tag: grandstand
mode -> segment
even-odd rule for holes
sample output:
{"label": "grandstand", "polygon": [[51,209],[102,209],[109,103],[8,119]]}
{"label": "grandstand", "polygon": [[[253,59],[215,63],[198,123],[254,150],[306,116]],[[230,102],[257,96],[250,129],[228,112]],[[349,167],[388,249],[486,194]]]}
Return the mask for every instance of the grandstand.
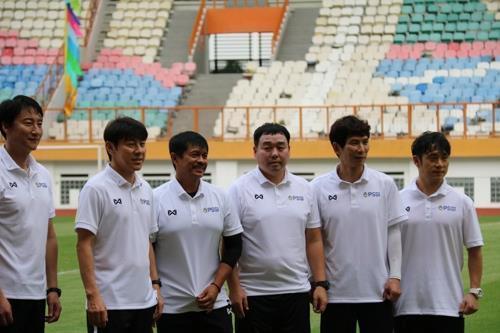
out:
{"label": "grandstand", "polygon": [[159,185],[175,172],[167,161],[166,140],[180,130],[195,129],[210,139],[211,161],[206,178],[223,187],[252,167],[251,134],[256,127],[269,120],[286,124],[293,136],[291,170],[309,179],[331,169],[333,154],[326,139],[329,125],[340,116],[354,113],[370,122],[373,138],[370,165],[392,175],[400,187],[417,174],[408,158],[410,139],[426,130],[444,130],[451,136],[455,158],[447,180],[471,196],[479,208],[500,208],[500,3],[494,0],[292,0],[288,1],[244,0],[208,1],[176,0],[87,0],[82,2],[81,22],[86,34],[81,40],[83,76],[80,81],[76,108],[69,116],[63,113],[64,93],[63,72],[64,5],[62,1],[0,0],[0,99],[20,94],[35,96],[46,108],[44,141],[36,155],[54,174],[58,209],[75,208],[79,187],[97,170],[96,153],[102,154],[102,132],[107,122],[117,116],[126,115],[142,120],[149,130],[148,160],[142,173],[154,185]]}

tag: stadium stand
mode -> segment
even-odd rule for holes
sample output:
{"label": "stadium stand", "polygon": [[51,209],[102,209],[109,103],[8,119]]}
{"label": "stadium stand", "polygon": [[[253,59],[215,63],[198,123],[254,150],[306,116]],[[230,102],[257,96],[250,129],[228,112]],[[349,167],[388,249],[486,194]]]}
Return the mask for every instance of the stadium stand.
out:
{"label": "stadium stand", "polygon": [[[246,113],[242,106],[253,105],[266,106],[367,105],[358,109],[358,114],[371,122],[373,134],[389,136],[408,135],[408,110],[401,105],[415,104],[411,133],[416,134],[428,129],[436,129],[438,125],[453,135],[463,135],[464,127],[463,119],[467,119],[469,135],[486,135],[492,130],[492,121],[492,105],[471,105],[466,111],[462,103],[475,103],[496,102],[500,97],[500,74],[499,70],[500,44],[499,2],[460,1],[380,0],[324,0],[317,19],[313,38],[304,62],[282,64],[275,62],[268,68],[256,68],[252,63],[249,72],[256,72],[250,81],[240,80],[227,100],[224,119],[226,131],[224,137],[237,138],[245,135],[247,126]],[[303,125],[303,137],[318,137],[327,132],[327,120],[352,112],[350,108],[331,108],[334,110],[309,109]],[[292,134],[297,135],[297,120],[298,108],[285,108],[283,116],[276,119],[292,128]],[[269,118],[265,108],[250,117],[250,130]],[[215,135],[221,135],[221,116],[214,127]],[[450,103],[441,107],[436,118],[436,106],[432,103]],[[381,107],[368,107],[368,105],[386,105],[380,118]]]}

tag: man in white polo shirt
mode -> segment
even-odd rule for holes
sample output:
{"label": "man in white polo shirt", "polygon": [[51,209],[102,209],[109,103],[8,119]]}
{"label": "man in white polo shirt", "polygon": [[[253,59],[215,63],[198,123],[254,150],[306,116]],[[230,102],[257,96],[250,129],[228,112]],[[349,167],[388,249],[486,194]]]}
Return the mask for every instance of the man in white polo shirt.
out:
{"label": "man in white polo shirt", "polygon": [[85,185],[80,194],[75,229],[78,235],[77,252],[81,275],[87,299],[87,321],[88,332],[111,333],[142,333],[151,331],[154,316],[158,317],[162,309],[163,301],[153,288],[159,289],[159,284],[152,247],[148,237],[157,230],[153,217],[153,194],[149,185],[135,173],[142,168],[145,157],[145,142],[147,138],[147,131],[143,124],[129,117],[122,117],[109,122],[104,131],[104,139],[110,162],[105,169],[90,179]]}
{"label": "man in white polo shirt", "polygon": [[[169,142],[169,149],[172,162],[176,171],[175,178],[154,190],[155,216],[158,226],[154,245],[159,273],[162,283],[161,291],[166,303],[161,317],[157,324],[158,333],[168,332],[191,333],[205,332],[218,333],[232,333],[232,320],[229,302],[223,286],[241,254],[241,234],[243,229],[226,193],[201,179],[207,167],[208,147],[207,141],[198,133],[187,131],[173,136]],[[219,255],[219,246],[222,238],[222,256]]]}
{"label": "man in white polo shirt", "polygon": [[329,303],[321,318],[321,333],[337,332],[354,333],[358,322],[361,333],[391,333],[393,328],[392,305],[400,293],[401,245],[400,223],[407,219],[397,188],[392,178],[365,165],[369,147],[370,125],[354,116],[347,116],[337,120],[330,128],[329,139],[340,162],[333,171],[317,178],[313,182],[319,206],[323,234],[327,272],[327,278],[331,286],[329,293]]}
{"label": "man in white polo shirt", "polygon": [[[448,185],[444,179],[448,169],[451,147],[445,136],[438,132],[425,132],[414,140],[411,148],[414,163],[418,169],[418,178],[400,192],[409,217],[408,221],[402,223],[401,227],[403,251],[403,258],[401,287],[403,292],[395,307],[395,327],[397,333],[412,333],[416,332],[437,333],[447,332],[452,333],[464,332],[464,316],[478,311],[482,291],[480,287],[482,272],[482,251],[483,241],[475,209],[471,199]],[[463,265],[463,246],[467,247],[470,288],[464,296],[461,276],[461,272]]]}
{"label": "man in white polo shirt", "polygon": [[[45,322],[51,323],[58,320],[61,310],[59,298],[61,290],[57,288],[57,241],[52,220],[55,215],[52,192],[52,180],[48,171],[29,154],[37,148],[42,135],[43,112],[39,104],[30,97],[19,95],[10,100],[3,101],[0,105],[0,131],[5,140],[4,146],[0,148],[0,333],[37,333],[44,332]],[[45,301],[48,306],[48,315],[45,317]]]}
{"label": "man in white polo shirt", "polygon": [[[282,332],[287,333],[310,333],[309,306],[309,292],[311,291],[314,310],[318,312],[323,311],[327,303],[326,292],[328,285],[325,279],[325,270],[319,218],[316,203],[312,189],[307,181],[290,173],[286,168],[289,157],[289,147],[290,134],[286,128],[278,124],[266,123],[254,131],[254,154],[258,164],[256,168],[239,178],[230,188],[230,196],[234,201],[244,230],[243,237],[243,248],[237,269],[233,273],[229,282],[230,296],[234,310],[237,314],[236,325],[236,333]],[[312,283],[307,279],[312,272]]]}

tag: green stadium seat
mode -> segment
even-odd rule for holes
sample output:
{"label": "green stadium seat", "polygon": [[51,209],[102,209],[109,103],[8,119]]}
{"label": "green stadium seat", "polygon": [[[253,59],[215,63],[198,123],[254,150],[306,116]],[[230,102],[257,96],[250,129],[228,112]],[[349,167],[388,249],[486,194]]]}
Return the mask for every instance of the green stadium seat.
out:
{"label": "green stadium seat", "polygon": [[469,41],[470,42],[476,40],[477,36],[476,38],[476,32],[474,31],[470,31],[470,30],[466,32],[464,38],[465,41]]}
{"label": "green stadium seat", "polygon": [[436,42],[440,42],[441,40],[441,34],[436,32],[429,34],[429,41]]}
{"label": "green stadium seat", "polygon": [[494,30],[500,30],[500,21],[496,21],[492,23],[492,27],[490,27]]}
{"label": "green stadium seat", "polygon": [[495,20],[495,14],[494,14],[490,12],[484,12],[483,15],[483,21],[490,22],[494,22]]}
{"label": "green stadium seat", "polygon": [[401,15],[400,14],[398,23],[409,23],[411,20],[409,15]]}
{"label": "green stadium seat", "polygon": [[483,16],[481,12],[473,12],[470,17],[471,21],[474,21],[478,22],[482,21],[482,18]]}
{"label": "green stadium seat", "polygon": [[467,23],[467,30],[470,31],[476,31],[480,29],[480,24],[477,22],[471,22]]}
{"label": "green stadium seat", "polygon": [[459,15],[456,13],[451,13],[447,15],[447,21],[450,22],[457,22],[459,19]]}
{"label": "green stadium seat", "polygon": [[420,23],[424,21],[424,18],[422,14],[413,14],[411,17],[411,21],[414,23]]}
{"label": "green stadium seat", "polygon": [[428,14],[424,14],[423,20],[425,21],[423,22],[430,23],[434,23],[432,22],[436,21],[436,16],[435,14],[431,14],[427,13]]}
{"label": "green stadium seat", "polygon": [[421,4],[417,4],[419,5],[415,5],[413,9],[414,13],[423,14],[426,12],[426,6]]}
{"label": "green stadium seat", "polygon": [[444,23],[447,22],[447,15],[445,14],[439,13],[441,14],[437,14],[436,19],[437,23],[438,22]]}
{"label": "green stadium seat", "polygon": [[433,24],[433,31],[437,32],[441,32],[444,31],[444,24],[439,22],[437,22]]}
{"label": "green stadium seat", "polygon": [[456,41],[463,41],[465,38],[465,34],[462,32],[458,32],[458,31],[453,34],[453,40]]}
{"label": "green stadium seat", "polygon": [[487,5],[480,1],[477,2],[472,4],[475,6],[474,11],[480,12],[484,12],[487,11]]}
{"label": "green stadium seat", "polygon": [[410,24],[408,30],[411,33],[416,33],[420,32],[420,24],[418,24],[412,23],[414,24]]}
{"label": "green stadium seat", "polygon": [[430,40],[430,34],[426,33],[420,33],[418,36],[418,42],[425,42]]}
{"label": "green stadium seat", "polygon": [[489,40],[489,35],[487,31],[481,31],[477,33],[477,40],[481,41],[485,41]]}
{"label": "green stadium seat", "polygon": [[427,6],[427,13],[437,13],[439,9],[437,5],[433,4],[431,4]]}
{"label": "green stadium seat", "polygon": [[470,14],[468,13],[463,12],[459,14],[459,21],[466,21],[463,23],[465,23],[470,20]]}
{"label": "green stadium seat", "polygon": [[470,13],[474,12],[476,7],[474,3],[469,2],[465,4],[463,9],[464,11],[465,12]]}
{"label": "green stadium seat", "polygon": [[452,32],[456,31],[457,26],[456,25],[455,23],[450,23],[452,22],[445,24],[445,31],[448,32]]}
{"label": "green stadium seat", "polygon": [[491,29],[491,22],[481,22],[479,25],[479,29],[483,31],[490,31]]}
{"label": "green stadium seat", "polygon": [[401,13],[404,14],[409,14],[413,13],[413,6],[409,5],[403,5],[401,8]]}
{"label": "green stadium seat", "polygon": [[406,38],[406,42],[411,44],[414,43],[418,42],[418,34],[414,34],[410,33],[411,34],[408,34]]}
{"label": "green stadium seat", "polygon": [[401,44],[405,42],[406,38],[404,34],[396,34],[394,38],[394,43],[397,44]]}
{"label": "green stadium seat", "polygon": [[457,31],[462,32],[463,32],[467,31],[468,27],[468,24],[465,22],[459,22],[456,27]]}
{"label": "green stadium seat", "polygon": [[452,6],[452,12],[457,13],[458,13],[458,14],[463,12],[464,8],[463,4],[459,3],[454,3]]}
{"label": "green stadium seat", "polygon": [[452,12],[452,6],[450,4],[446,3],[445,3],[441,5],[440,12],[443,13],[448,13]]}
{"label": "green stadium seat", "polygon": [[490,31],[488,35],[490,40],[499,40],[500,38],[500,30],[493,30],[491,31]]}
{"label": "green stadium seat", "polygon": [[408,32],[408,25],[406,24],[398,24],[396,27],[396,34],[406,34],[404,33]]}
{"label": "green stadium seat", "polygon": [[441,35],[441,40],[444,42],[449,42],[453,40],[453,34],[448,32],[443,32]]}
{"label": "green stadium seat", "polygon": [[421,25],[421,31],[424,32],[429,32],[433,31],[433,25],[430,23],[425,23]]}

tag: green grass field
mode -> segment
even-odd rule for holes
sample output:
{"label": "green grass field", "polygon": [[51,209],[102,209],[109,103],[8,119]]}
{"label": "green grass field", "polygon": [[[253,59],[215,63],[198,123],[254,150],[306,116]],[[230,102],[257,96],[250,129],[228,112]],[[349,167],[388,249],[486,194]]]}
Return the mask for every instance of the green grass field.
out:
{"label": "green grass field", "polygon": [[[84,308],[85,299],[79,274],[75,251],[76,235],[73,230],[73,222],[71,218],[57,218],[55,223],[59,244],[59,284],[63,291],[62,301],[63,311],[60,320],[56,323],[47,326],[47,333],[86,333],[85,325]],[[480,311],[466,319],[466,332],[471,333],[498,332],[500,325],[500,302],[500,270],[498,266],[500,259],[500,217],[486,217],[481,219],[481,227],[486,246],[483,250],[484,260],[484,267],[482,283],[485,295],[481,303]],[[313,313],[311,322],[312,332],[319,332],[319,316]],[[468,287],[468,277],[464,273],[464,285]]]}

